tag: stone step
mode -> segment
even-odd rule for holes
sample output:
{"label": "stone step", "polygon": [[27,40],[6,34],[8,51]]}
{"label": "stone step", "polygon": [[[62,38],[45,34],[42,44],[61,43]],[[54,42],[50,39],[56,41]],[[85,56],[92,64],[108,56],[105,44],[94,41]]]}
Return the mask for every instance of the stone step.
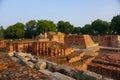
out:
{"label": "stone step", "polygon": [[[96,72],[91,72],[91,71],[86,70],[81,73],[83,74],[80,74],[80,76],[79,80],[115,80],[113,79],[107,78],[102,76],[102,75],[94,73]],[[81,72],[81,71],[80,70],[80,72]]]}
{"label": "stone step", "polygon": [[67,56],[67,58],[69,62],[70,63],[75,62],[81,59],[82,56],[83,58],[84,54],[82,51],[74,51],[73,53]]}
{"label": "stone step", "polygon": [[69,66],[71,66],[79,70],[86,70],[87,69],[87,65],[91,63],[90,62],[95,58],[91,56],[85,56],[80,60],[69,64]]}
{"label": "stone step", "polygon": [[65,75],[58,72],[52,72],[48,70],[41,70],[39,71],[47,75],[53,80],[76,80],[70,77]]}
{"label": "stone step", "polygon": [[56,80],[76,80],[70,77],[57,72],[55,72],[50,76],[54,76],[58,79]]}
{"label": "stone step", "polygon": [[91,62],[96,63],[102,64],[108,66],[120,67],[120,64],[118,63],[116,63],[111,61],[111,62],[104,60],[100,59],[96,59]]}
{"label": "stone step", "polygon": [[113,78],[113,79],[118,80],[120,79],[120,68],[112,66],[105,65],[97,63],[92,63],[88,65],[88,70],[92,71],[98,74],[100,74],[106,77]]}
{"label": "stone step", "polygon": [[88,63],[87,61],[90,61],[88,60],[94,57],[91,56],[83,56],[85,57],[81,57],[83,58],[75,62],[69,63],[75,65],[76,66],[81,65],[87,62]]}

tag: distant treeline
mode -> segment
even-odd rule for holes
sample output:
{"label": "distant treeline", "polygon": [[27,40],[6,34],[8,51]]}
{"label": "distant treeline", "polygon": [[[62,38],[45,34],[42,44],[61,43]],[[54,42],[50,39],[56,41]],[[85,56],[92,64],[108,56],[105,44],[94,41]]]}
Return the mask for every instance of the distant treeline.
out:
{"label": "distant treeline", "polygon": [[90,24],[87,24],[81,27],[79,26],[76,27],[69,22],[67,21],[58,21],[58,22],[56,25],[53,21],[47,20],[31,20],[27,22],[25,23],[27,24],[20,23],[22,22],[17,22],[17,23],[7,27],[7,29],[3,29],[3,26],[0,27],[0,40],[3,39],[17,39],[21,38],[21,39],[25,38],[29,39],[34,38],[41,33],[46,32],[52,31],[55,32],[62,32],[66,34],[83,34],[98,35],[108,35],[112,34],[117,35],[115,34],[120,34],[120,15],[117,15],[112,18],[111,22],[104,21],[99,19],[95,20]]}

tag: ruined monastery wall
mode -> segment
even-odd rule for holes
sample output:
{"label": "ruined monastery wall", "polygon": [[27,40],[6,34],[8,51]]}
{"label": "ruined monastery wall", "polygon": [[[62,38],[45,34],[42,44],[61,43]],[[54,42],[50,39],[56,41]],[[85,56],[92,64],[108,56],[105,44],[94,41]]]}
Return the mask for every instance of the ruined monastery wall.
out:
{"label": "ruined monastery wall", "polygon": [[93,41],[89,35],[65,35],[65,43],[73,45],[79,45],[80,48],[86,48],[94,46],[94,42]]}

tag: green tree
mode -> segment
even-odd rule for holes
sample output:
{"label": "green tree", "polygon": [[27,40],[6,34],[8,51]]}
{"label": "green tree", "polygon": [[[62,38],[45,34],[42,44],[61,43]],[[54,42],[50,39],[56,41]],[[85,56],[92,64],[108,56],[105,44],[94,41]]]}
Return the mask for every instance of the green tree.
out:
{"label": "green tree", "polygon": [[44,32],[48,32],[53,31],[51,32],[56,32],[56,26],[53,21],[47,20],[38,20],[37,25],[36,24],[37,28],[36,32],[37,30],[37,35]]}
{"label": "green tree", "polygon": [[94,21],[93,20],[91,27],[93,28],[94,32],[94,34],[102,34],[100,35],[108,34],[110,26],[110,23],[105,21],[103,21],[99,19],[98,19]]}
{"label": "green tree", "polygon": [[84,27],[83,26],[81,30],[82,34],[86,34],[93,35],[94,33],[94,31],[90,24],[86,24]]}
{"label": "green tree", "polygon": [[4,30],[2,26],[0,26],[0,40],[3,40],[4,38]]}
{"label": "green tree", "polygon": [[73,33],[74,27],[74,26],[70,24],[70,22],[59,21],[57,24],[57,31],[64,32],[62,33],[68,34]]}
{"label": "green tree", "polygon": [[13,24],[15,25],[9,26],[6,30],[6,38],[11,38],[15,39],[15,38],[19,39],[20,38],[24,38],[24,27],[25,27],[23,23],[17,22],[19,23]]}
{"label": "green tree", "polygon": [[111,21],[111,29],[113,29],[113,33],[116,34],[120,34],[120,15],[117,15],[116,17],[115,15]]}
{"label": "green tree", "polygon": [[81,27],[74,27],[73,34],[81,34]]}
{"label": "green tree", "polygon": [[32,38],[36,36],[36,26],[37,22],[35,20],[31,20],[27,22],[25,26],[25,38]]}

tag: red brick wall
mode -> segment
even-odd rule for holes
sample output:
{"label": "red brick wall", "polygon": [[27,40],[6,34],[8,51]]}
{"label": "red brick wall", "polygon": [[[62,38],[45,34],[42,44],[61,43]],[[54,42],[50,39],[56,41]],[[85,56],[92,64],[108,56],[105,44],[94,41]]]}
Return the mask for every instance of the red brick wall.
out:
{"label": "red brick wall", "polygon": [[99,39],[99,45],[101,46],[110,47],[114,47],[119,48],[120,46],[120,41],[119,37],[120,37],[119,35],[108,35],[104,36],[100,36],[102,37]]}
{"label": "red brick wall", "polygon": [[78,45],[82,48],[86,48],[90,47],[94,45],[94,43],[90,36],[88,35],[65,35],[65,39],[64,37],[65,43],[73,45]]}

